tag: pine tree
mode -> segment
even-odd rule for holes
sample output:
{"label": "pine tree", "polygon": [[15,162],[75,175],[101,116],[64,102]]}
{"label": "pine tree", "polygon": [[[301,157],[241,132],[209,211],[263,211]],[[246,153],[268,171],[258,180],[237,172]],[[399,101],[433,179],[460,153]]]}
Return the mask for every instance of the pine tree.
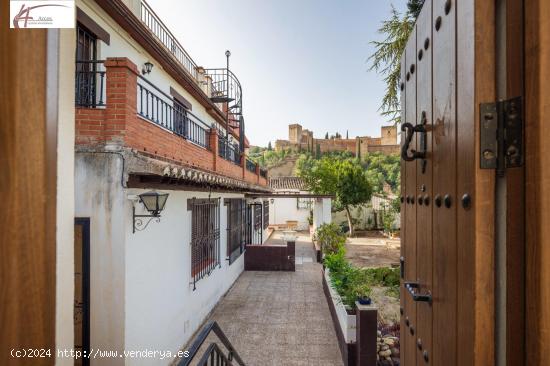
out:
{"label": "pine tree", "polygon": [[272,151],[273,150],[272,145],[270,140],[268,143],[267,149],[268,151]]}
{"label": "pine tree", "polygon": [[369,70],[375,70],[384,76],[384,80],[386,84],[386,90],[379,109],[382,115],[388,117],[389,121],[399,123],[400,119],[399,86],[401,56],[405,48],[406,44],[415,22],[425,0],[408,0],[407,5],[408,10],[405,14],[401,14],[392,6],[391,10],[392,14],[389,20],[383,21],[381,26],[377,31],[385,37],[382,41],[371,41],[376,50],[368,59],[371,64]]}
{"label": "pine tree", "polygon": [[349,132],[350,131],[346,130],[346,139],[349,139]]}
{"label": "pine tree", "polygon": [[329,133],[327,132],[325,136],[325,139],[328,140],[329,138]]}

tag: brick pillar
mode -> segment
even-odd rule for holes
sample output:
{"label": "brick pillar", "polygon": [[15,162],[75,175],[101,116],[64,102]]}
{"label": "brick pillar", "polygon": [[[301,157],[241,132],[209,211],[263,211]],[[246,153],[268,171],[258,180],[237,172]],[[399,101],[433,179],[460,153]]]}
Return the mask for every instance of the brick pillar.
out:
{"label": "brick pillar", "polygon": [[240,157],[240,163],[242,170],[242,179],[245,180],[246,176],[246,156],[243,152]]}
{"label": "brick pillar", "polygon": [[218,134],[218,129],[214,127],[210,129],[209,138],[210,149],[212,153],[213,163],[213,171],[217,171],[217,162],[220,157],[219,156]]}
{"label": "brick pillar", "polygon": [[127,58],[109,58],[105,61],[106,73],[106,102],[104,136],[106,145],[123,145],[126,132],[130,120],[136,118],[137,108],[137,80],[138,70],[136,65]]}
{"label": "brick pillar", "polygon": [[372,305],[362,305],[356,302],[356,352],[356,366],[367,366],[376,365],[377,357],[377,308]]}

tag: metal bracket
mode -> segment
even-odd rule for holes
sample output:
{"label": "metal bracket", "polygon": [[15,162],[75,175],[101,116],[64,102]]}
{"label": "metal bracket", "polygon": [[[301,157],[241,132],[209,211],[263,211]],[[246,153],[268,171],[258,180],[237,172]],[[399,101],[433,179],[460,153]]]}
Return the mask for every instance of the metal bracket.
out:
{"label": "metal bracket", "polygon": [[484,103],[480,104],[480,169],[496,169],[499,176],[504,175],[505,169],[523,166],[524,162],[523,143],[522,97],[516,97],[511,99],[495,102],[497,103]]}

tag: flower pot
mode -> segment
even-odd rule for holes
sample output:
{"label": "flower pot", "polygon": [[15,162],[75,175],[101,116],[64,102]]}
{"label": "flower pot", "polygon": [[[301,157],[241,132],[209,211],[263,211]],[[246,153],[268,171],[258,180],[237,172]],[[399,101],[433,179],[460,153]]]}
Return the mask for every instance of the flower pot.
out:
{"label": "flower pot", "polygon": [[357,300],[361,305],[371,305],[372,301],[370,297],[358,297]]}

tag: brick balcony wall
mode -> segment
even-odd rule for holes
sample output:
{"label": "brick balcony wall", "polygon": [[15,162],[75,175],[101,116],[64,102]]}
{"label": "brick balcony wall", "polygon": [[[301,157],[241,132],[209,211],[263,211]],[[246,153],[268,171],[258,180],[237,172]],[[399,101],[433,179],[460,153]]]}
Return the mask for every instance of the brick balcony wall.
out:
{"label": "brick balcony wall", "polygon": [[255,174],[246,171],[243,160],[239,166],[218,156],[218,138],[216,129],[210,130],[209,143],[209,150],[192,143],[164,128],[140,117],[137,112],[137,77],[139,72],[136,65],[126,58],[109,58],[105,61],[106,75],[106,108],[94,108],[76,107],[75,119],[76,133],[75,142],[77,146],[100,148],[111,146],[127,147],[143,153],[209,171],[251,183],[267,185],[267,181]]}

